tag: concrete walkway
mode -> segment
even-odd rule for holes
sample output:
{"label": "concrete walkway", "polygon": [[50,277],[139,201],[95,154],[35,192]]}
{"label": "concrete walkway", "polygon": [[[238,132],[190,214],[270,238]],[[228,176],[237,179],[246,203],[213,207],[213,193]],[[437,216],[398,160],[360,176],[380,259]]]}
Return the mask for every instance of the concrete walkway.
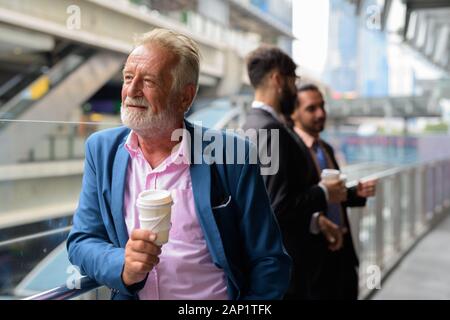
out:
{"label": "concrete walkway", "polygon": [[381,290],[372,298],[378,300],[387,300],[398,299],[405,300],[450,299],[450,217],[447,217],[427,235],[423,238],[386,280],[382,285]]}

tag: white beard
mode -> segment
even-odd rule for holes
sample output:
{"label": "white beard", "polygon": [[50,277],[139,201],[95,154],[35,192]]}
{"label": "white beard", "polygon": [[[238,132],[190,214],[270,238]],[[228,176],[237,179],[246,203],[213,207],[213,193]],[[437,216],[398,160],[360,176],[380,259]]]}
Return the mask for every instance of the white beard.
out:
{"label": "white beard", "polygon": [[[169,130],[173,130],[179,122],[183,119],[183,115],[179,114],[172,105],[169,105],[158,113],[155,114],[147,101],[143,98],[134,99],[127,97],[121,107],[121,120],[123,124],[139,134],[143,136],[152,136],[166,134]],[[147,110],[134,109],[127,106],[128,104],[146,106]]]}

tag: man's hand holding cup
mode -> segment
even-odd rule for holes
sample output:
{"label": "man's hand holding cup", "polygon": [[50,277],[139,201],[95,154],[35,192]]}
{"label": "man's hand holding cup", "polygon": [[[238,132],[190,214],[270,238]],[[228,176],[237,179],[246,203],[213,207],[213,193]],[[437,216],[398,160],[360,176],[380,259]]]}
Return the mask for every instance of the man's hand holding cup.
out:
{"label": "man's hand holding cup", "polygon": [[138,229],[133,230],[125,248],[125,262],[122,274],[122,279],[125,285],[128,286],[139,282],[145,279],[146,275],[152,270],[155,265],[159,263],[159,259],[158,257],[161,252],[161,248],[154,243],[158,235],[148,230]]}
{"label": "man's hand holding cup", "polygon": [[161,246],[168,242],[170,227],[171,229],[171,207],[173,203],[170,191],[164,190],[145,190],[139,194],[136,205],[139,211],[139,216],[140,228],[132,231],[130,238],[125,247],[125,262],[124,269],[122,273],[122,281],[128,286],[144,280],[147,275],[159,261],[158,257],[161,252]]}
{"label": "man's hand holding cup", "polygon": [[369,198],[367,197],[372,197],[375,195],[376,191],[377,179],[369,179],[371,180],[360,181],[358,182],[357,189],[357,195],[360,197]]}
{"label": "man's hand holding cup", "polygon": [[327,189],[328,193],[328,199],[329,203],[339,203],[347,201],[347,189],[345,185],[346,180],[339,170],[329,169],[323,169],[321,176],[321,181],[320,183],[324,185]]}

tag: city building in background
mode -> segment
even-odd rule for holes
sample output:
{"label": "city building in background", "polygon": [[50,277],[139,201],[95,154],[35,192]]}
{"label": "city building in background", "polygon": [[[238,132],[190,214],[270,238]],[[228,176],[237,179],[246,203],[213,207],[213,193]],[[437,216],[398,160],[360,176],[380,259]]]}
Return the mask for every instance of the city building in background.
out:
{"label": "city building in background", "polygon": [[[294,53],[305,78],[317,83],[326,92],[329,121],[327,132],[336,142],[335,148],[342,150],[342,160],[351,163],[366,160],[367,150],[379,150],[370,154],[369,158],[377,157],[380,161],[406,163],[429,160],[432,156],[443,157],[442,152],[430,154],[426,146],[438,146],[450,128],[442,116],[449,96],[449,64],[442,51],[449,43],[448,25],[443,18],[448,13],[445,0],[432,4],[425,1],[343,0],[320,0],[313,4],[307,1],[294,2],[294,17],[302,17],[294,22],[294,33],[298,38],[294,45]],[[316,22],[305,14],[310,10],[319,17]],[[404,145],[405,152],[388,153],[388,150],[402,150]],[[385,140],[373,139],[377,135],[387,136]]]}
{"label": "city building in background", "polygon": [[383,7],[375,0],[360,1],[359,6],[347,0],[332,0],[329,7],[329,48],[327,61],[324,72],[324,80],[333,90],[335,97],[357,97],[388,96],[388,70],[387,55],[388,45],[386,33],[381,30],[380,19]]}

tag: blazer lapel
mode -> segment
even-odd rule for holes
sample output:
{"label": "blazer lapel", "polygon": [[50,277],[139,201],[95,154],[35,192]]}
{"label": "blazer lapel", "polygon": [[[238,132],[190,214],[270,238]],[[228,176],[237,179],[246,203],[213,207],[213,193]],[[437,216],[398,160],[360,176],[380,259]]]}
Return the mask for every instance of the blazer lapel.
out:
{"label": "blazer lapel", "polygon": [[123,204],[125,182],[128,162],[130,157],[128,153],[124,147],[125,139],[120,145],[119,145],[113,165],[112,178],[112,192],[111,207],[114,223],[118,237],[120,247],[125,247],[127,241],[129,237],[125,222],[124,215],[124,211]]}
{"label": "blazer lapel", "polygon": [[[228,268],[223,246],[219,231],[212,211],[211,202],[211,194],[212,190],[211,185],[211,169],[209,165],[203,161],[203,153],[204,147],[202,137],[203,130],[199,126],[195,129],[193,125],[186,121],[185,125],[191,136],[191,160],[190,171],[195,205],[198,218],[208,244],[212,256],[217,258],[219,264],[224,268]],[[194,151],[202,152],[201,159],[202,159],[201,163],[194,163],[195,157]],[[194,150],[195,139],[201,139],[202,143],[202,147],[201,150]]]}

